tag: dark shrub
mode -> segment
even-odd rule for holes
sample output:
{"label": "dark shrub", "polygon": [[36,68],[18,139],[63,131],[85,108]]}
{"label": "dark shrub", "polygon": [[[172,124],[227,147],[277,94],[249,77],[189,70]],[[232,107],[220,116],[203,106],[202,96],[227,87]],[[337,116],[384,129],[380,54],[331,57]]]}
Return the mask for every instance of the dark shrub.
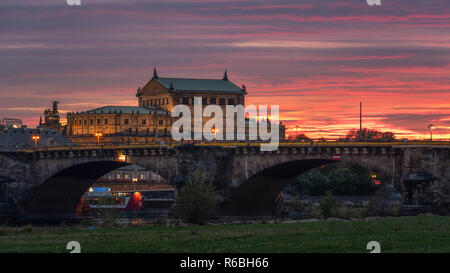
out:
{"label": "dark shrub", "polygon": [[207,176],[203,173],[197,170],[191,177],[189,177],[187,182],[180,190],[177,199],[175,210],[175,215],[183,219],[184,221],[195,224],[204,224],[215,212],[219,197],[212,184],[208,180]]}

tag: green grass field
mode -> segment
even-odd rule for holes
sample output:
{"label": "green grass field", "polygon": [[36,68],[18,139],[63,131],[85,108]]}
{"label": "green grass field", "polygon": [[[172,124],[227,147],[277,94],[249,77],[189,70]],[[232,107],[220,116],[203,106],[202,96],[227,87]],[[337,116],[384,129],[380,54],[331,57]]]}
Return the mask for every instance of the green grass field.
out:
{"label": "green grass field", "polygon": [[346,222],[329,222],[325,221],[301,223],[286,223],[210,226],[167,227],[163,226],[121,227],[108,228],[96,227],[92,229],[85,227],[24,227],[20,228],[0,227],[0,252],[69,252],[66,248],[66,244],[70,241],[78,241],[81,245],[81,252],[131,252],[148,252],[152,253],[171,252],[207,253],[212,252],[276,253],[291,252],[321,252],[330,253],[367,252],[366,247],[368,242],[374,240],[380,242],[382,252],[443,252],[450,253],[450,217],[426,216],[387,218]]}

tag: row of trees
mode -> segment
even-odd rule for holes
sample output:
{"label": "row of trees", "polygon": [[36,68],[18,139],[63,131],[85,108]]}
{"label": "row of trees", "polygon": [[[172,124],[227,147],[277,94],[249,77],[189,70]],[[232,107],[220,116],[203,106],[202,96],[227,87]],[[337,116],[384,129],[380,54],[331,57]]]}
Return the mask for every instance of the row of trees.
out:
{"label": "row of trees", "polygon": [[[363,128],[362,130],[356,129],[352,129],[347,133],[345,137],[338,139],[345,141],[394,141],[396,138],[395,133],[391,132],[383,132],[372,129]],[[294,140],[308,142],[312,140],[311,138],[302,133],[300,134],[293,135],[289,137],[290,140]],[[325,141],[326,139],[322,137],[321,140]]]}
{"label": "row of trees", "polygon": [[363,128],[362,130],[353,129],[349,131],[344,139],[345,140],[374,140],[391,141],[395,140],[395,133],[391,132],[383,132],[372,129]]}

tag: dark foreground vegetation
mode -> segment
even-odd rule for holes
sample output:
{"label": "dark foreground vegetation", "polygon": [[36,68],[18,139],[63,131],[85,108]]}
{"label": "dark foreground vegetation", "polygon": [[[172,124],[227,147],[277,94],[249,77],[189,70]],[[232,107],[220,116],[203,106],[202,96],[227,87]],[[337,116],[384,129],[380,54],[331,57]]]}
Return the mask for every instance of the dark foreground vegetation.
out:
{"label": "dark foreground vegetation", "polygon": [[[321,166],[304,173],[295,179],[295,181],[288,187],[287,191],[294,189],[299,194],[303,196],[324,196],[328,191],[332,191],[334,196],[369,196],[374,194],[379,187],[375,184],[370,172],[367,170],[357,166],[353,166],[342,163],[335,163]],[[382,179],[381,177],[377,179]]]}
{"label": "dark foreground vegetation", "polygon": [[264,253],[273,252],[332,252],[336,253],[351,252],[368,252],[365,247],[369,241],[380,241],[382,252],[450,252],[450,217],[430,216],[417,216],[413,217],[389,218],[381,218],[352,221],[326,221],[290,223],[269,223],[230,225],[180,226],[168,226],[162,222],[153,225],[139,224],[120,226],[99,226],[93,227],[85,226],[35,227],[31,226],[17,227],[0,226],[0,252],[52,252],[67,253],[66,246],[69,241],[78,241],[81,245],[81,252],[147,252],[151,253],[170,252],[197,253],[220,252],[242,252],[253,253],[260,252]]}

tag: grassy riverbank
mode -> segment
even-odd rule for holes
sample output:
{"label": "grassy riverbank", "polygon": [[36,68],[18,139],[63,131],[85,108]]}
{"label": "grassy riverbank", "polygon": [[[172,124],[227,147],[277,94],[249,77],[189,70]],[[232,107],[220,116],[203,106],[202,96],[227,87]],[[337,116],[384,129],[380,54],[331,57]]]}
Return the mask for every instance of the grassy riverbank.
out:
{"label": "grassy riverbank", "polygon": [[338,253],[347,252],[367,252],[366,247],[367,242],[374,240],[380,242],[382,252],[450,252],[450,217],[426,216],[415,217],[387,218],[346,222],[321,221],[317,222],[233,225],[172,227],[160,226],[120,227],[96,227],[92,229],[88,227],[33,227],[29,226],[18,228],[0,226],[0,252],[69,252],[65,248],[69,241],[80,241],[82,252],[190,252],[224,252],[334,252]]}

